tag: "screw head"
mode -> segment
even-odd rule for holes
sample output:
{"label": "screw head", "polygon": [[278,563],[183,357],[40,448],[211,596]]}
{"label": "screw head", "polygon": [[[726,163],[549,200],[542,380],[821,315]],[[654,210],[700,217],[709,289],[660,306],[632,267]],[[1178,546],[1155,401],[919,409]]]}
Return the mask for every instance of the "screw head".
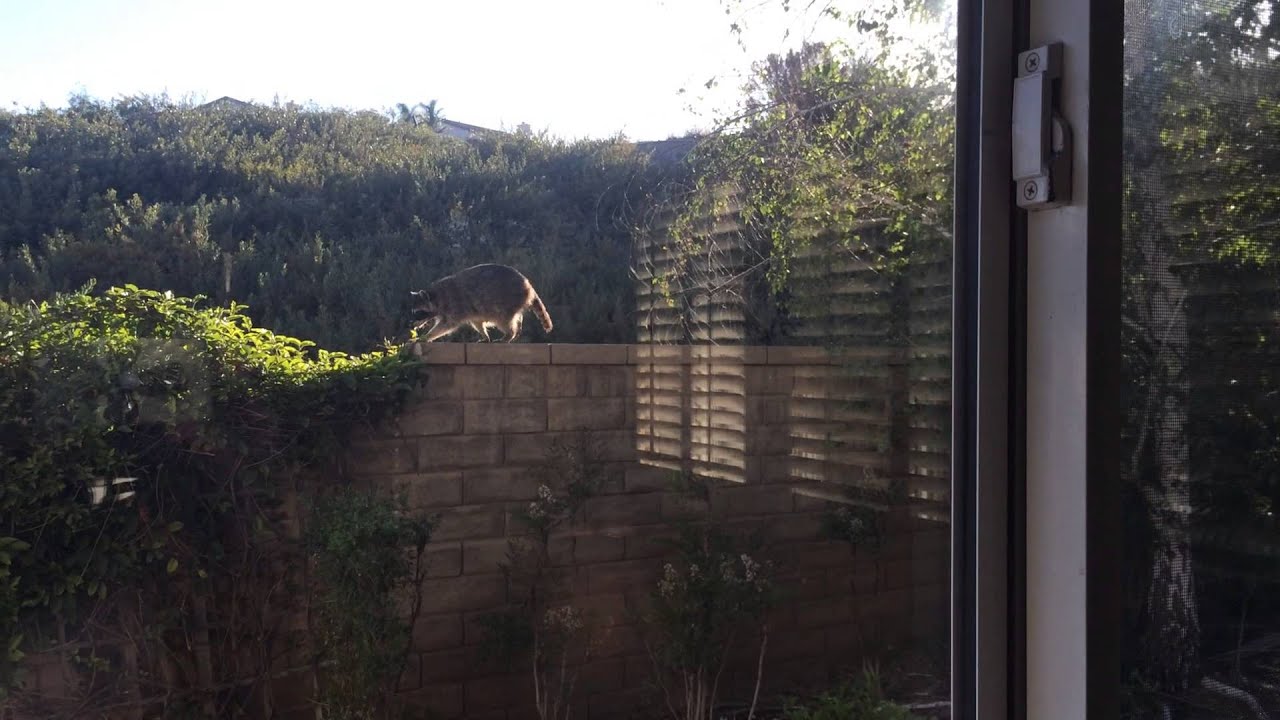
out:
{"label": "screw head", "polygon": [[1027,55],[1024,60],[1024,67],[1027,72],[1034,72],[1038,71],[1040,60],[1039,53],[1034,52]]}
{"label": "screw head", "polygon": [[1038,183],[1034,180],[1028,180],[1023,185],[1022,189],[1024,198],[1027,200],[1031,200],[1035,199],[1038,193]]}

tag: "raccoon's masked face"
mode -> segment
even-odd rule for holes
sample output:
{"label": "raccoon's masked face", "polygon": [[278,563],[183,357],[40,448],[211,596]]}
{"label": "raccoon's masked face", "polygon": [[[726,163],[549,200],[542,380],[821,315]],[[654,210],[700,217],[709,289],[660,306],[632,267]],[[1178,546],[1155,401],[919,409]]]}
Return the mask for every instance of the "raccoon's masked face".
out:
{"label": "raccoon's masked face", "polygon": [[435,298],[430,290],[410,291],[413,298],[413,314],[416,319],[426,321],[440,314]]}

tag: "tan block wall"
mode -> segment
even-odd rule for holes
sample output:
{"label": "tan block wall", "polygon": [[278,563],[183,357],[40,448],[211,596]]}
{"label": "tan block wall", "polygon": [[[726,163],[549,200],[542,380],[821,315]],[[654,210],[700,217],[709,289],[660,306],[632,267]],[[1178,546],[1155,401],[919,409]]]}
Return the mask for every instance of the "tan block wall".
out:
{"label": "tan block wall", "polygon": [[[534,717],[530,677],[481,658],[479,616],[508,602],[508,586],[500,570],[509,538],[521,529],[512,514],[538,492],[533,470],[544,461],[551,441],[586,427],[601,441],[609,476],[604,492],[589,500],[579,521],[555,538],[551,550],[563,579],[564,600],[589,613],[597,630],[594,660],[581,670],[574,716],[585,720],[663,716],[661,709],[645,705],[653,669],[635,621],[663,563],[665,521],[701,510],[666,489],[673,471],[686,471],[717,479],[710,510],[738,527],[765,530],[786,598],[770,619],[765,692],[821,687],[842,670],[856,667],[867,653],[900,648],[917,639],[943,644],[947,630],[948,538],[938,465],[939,429],[903,421],[902,390],[893,386],[899,361],[874,349],[857,358],[834,358],[815,348],[435,344],[416,348],[431,368],[424,385],[396,421],[353,443],[347,461],[354,476],[383,489],[403,492],[412,508],[439,513],[420,615],[413,630],[413,650],[402,684],[411,701],[446,719],[521,720]],[[881,487],[891,480],[905,482],[913,499],[891,510],[884,547],[876,557],[818,537],[824,514],[868,487]],[[286,667],[274,683],[276,708],[292,719],[315,717],[307,702],[311,678]],[[65,694],[68,673],[53,657],[28,659],[33,689],[53,697]],[[755,666],[755,647],[749,647],[727,667],[723,699],[749,697]]]}
{"label": "tan block wall", "polygon": [[[632,717],[652,669],[633,619],[653,585],[661,563],[664,520],[690,511],[685,502],[664,489],[673,469],[719,479],[712,498],[712,511],[745,528],[764,527],[787,599],[771,618],[766,690],[820,685],[842,668],[856,667],[865,652],[925,639],[942,640],[946,630],[948,548],[946,525],[925,519],[946,510],[934,494],[914,492],[929,481],[913,475],[909,462],[878,441],[894,421],[884,372],[850,376],[841,362],[814,348],[437,344],[416,348],[430,366],[428,381],[396,423],[351,448],[351,466],[356,476],[405,493],[413,507],[440,513],[422,611],[414,632],[414,654],[404,686],[443,718],[523,718],[533,716],[529,675],[508,674],[481,658],[478,617],[505,604],[507,587],[499,568],[509,536],[521,529],[512,516],[538,489],[532,470],[545,459],[550,441],[582,427],[590,430],[603,442],[610,478],[603,493],[588,502],[582,519],[556,539],[553,549],[573,605],[590,610],[600,628],[599,647],[579,683],[577,717],[592,720]],[[913,503],[891,510],[890,531],[878,559],[818,537],[823,515],[860,487],[885,485],[894,473],[913,490]],[[729,669],[725,696],[749,692],[756,657],[752,648]]]}

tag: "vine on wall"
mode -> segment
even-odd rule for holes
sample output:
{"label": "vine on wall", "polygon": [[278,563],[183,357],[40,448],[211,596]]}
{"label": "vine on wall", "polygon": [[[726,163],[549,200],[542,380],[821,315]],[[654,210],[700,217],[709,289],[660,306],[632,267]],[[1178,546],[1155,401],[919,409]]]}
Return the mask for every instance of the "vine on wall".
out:
{"label": "vine on wall", "polygon": [[[255,327],[241,305],[202,307],[202,300],[125,286],[94,294],[91,287],[38,304],[0,306],[0,635],[0,698],[12,707],[38,702],[43,715],[73,716],[86,707],[157,706],[168,717],[192,713],[229,716],[253,701],[271,706],[270,672],[278,659],[297,649],[284,629],[300,579],[294,515],[284,501],[303,472],[332,461],[345,436],[358,425],[375,423],[397,409],[420,377],[422,366],[406,352],[389,349],[356,357],[317,349],[312,344]],[[43,697],[24,682],[24,654],[56,656],[76,692],[60,698]]]}

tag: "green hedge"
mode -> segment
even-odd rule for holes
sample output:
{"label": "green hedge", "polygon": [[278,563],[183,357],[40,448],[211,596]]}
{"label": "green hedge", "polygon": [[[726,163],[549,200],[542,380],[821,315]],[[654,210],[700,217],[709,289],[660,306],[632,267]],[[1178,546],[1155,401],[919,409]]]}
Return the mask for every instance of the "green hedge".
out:
{"label": "green hedge", "polygon": [[38,650],[95,624],[131,617],[162,646],[168,633],[212,621],[192,616],[197,600],[232,627],[244,609],[217,604],[219,591],[250,581],[249,574],[278,572],[266,548],[281,536],[276,500],[299,470],[331,461],[347,432],[394,412],[419,379],[422,365],[401,350],[354,356],[317,350],[312,344],[255,327],[239,306],[202,307],[200,301],[127,286],[96,295],[81,291],[38,304],[0,305],[0,624],[9,652],[0,671],[0,689],[14,687],[23,651]]}

